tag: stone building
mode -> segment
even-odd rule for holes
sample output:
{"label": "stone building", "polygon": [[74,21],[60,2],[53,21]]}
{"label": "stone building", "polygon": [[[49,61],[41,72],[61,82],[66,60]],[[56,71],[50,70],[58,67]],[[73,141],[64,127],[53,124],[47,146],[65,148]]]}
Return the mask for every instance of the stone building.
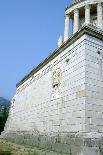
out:
{"label": "stone building", "polygon": [[[66,153],[74,155],[102,155],[103,153],[103,84],[103,0],[76,0],[66,8],[65,11],[65,23],[64,38],[60,37],[58,41],[58,48],[47,58],[42,62],[35,68],[17,84],[16,92],[12,100],[12,104],[9,117],[5,127],[5,132],[1,135],[5,138],[13,141],[20,144],[24,143],[30,145],[55,151],[55,152]],[[70,24],[72,24],[72,30],[73,34],[70,36]]]}

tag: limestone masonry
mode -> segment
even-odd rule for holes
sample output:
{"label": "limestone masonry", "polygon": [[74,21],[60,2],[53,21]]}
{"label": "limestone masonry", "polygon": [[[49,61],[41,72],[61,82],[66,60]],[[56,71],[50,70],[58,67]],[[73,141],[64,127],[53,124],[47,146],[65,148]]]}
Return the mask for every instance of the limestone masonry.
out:
{"label": "limestone masonry", "polygon": [[[25,144],[38,147],[43,148],[57,152],[66,154],[79,155],[103,155],[103,0],[76,0],[70,5],[65,9],[65,22],[64,39],[60,36],[58,43],[58,49],[56,50],[47,58],[35,68],[25,77],[17,84],[16,92],[13,98],[9,116],[5,127],[5,131],[2,133],[2,137],[4,138],[20,144]],[[70,37],[70,24],[74,25],[73,26],[73,33]]]}

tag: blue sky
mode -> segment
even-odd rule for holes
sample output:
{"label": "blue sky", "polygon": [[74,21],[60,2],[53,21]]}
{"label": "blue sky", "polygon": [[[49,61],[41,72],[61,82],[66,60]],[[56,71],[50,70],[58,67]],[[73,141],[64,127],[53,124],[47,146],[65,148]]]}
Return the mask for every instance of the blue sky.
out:
{"label": "blue sky", "polygon": [[36,66],[52,52],[57,48],[57,41],[60,34],[63,35],[64,31],[64,10],[67,5],[72,1],[70,0],[16,0],[0,0],[0,76],[0,96],[10,99],[12,98],[15,92],[16,85],[32,68]]}

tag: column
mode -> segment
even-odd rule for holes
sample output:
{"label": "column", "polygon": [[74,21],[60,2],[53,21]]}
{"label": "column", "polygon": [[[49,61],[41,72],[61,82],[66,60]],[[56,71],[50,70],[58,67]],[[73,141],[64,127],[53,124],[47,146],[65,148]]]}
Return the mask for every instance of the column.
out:
{"label": "column", "polygon": [[76,33],[78,31],[79,27],[79,11],[80,10],[76,9],[74,11],[74,28],[73,33]]}
{"label": "column", "polygon": [[65,21],[65,25],[64,36],[64,42],[66,42],[68,40],[69,36],[70,23],[70,15],[66,15]]}
{"label": "column", "polygon": [[101,29],[103,29],[103,10],[102,5],[103,4],[99,3],[97,5],[97,26]]}
{"label": "column", "polygon": [[90,24],[90,7],[91,6],[87,5],[85,7],[85,24]]}

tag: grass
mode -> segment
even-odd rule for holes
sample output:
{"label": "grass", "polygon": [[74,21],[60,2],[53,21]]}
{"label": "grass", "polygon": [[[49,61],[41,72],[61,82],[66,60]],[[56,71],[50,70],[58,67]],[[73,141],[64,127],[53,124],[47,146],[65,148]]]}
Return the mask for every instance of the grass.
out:
{"label": "grass", "polygon": [[2,154],[7,155],[8,152],[8,155],[37,155],[35,152],[30,149],[15,145],[11,144],[7,142],[0,141],[0,155],[4,155]]}

